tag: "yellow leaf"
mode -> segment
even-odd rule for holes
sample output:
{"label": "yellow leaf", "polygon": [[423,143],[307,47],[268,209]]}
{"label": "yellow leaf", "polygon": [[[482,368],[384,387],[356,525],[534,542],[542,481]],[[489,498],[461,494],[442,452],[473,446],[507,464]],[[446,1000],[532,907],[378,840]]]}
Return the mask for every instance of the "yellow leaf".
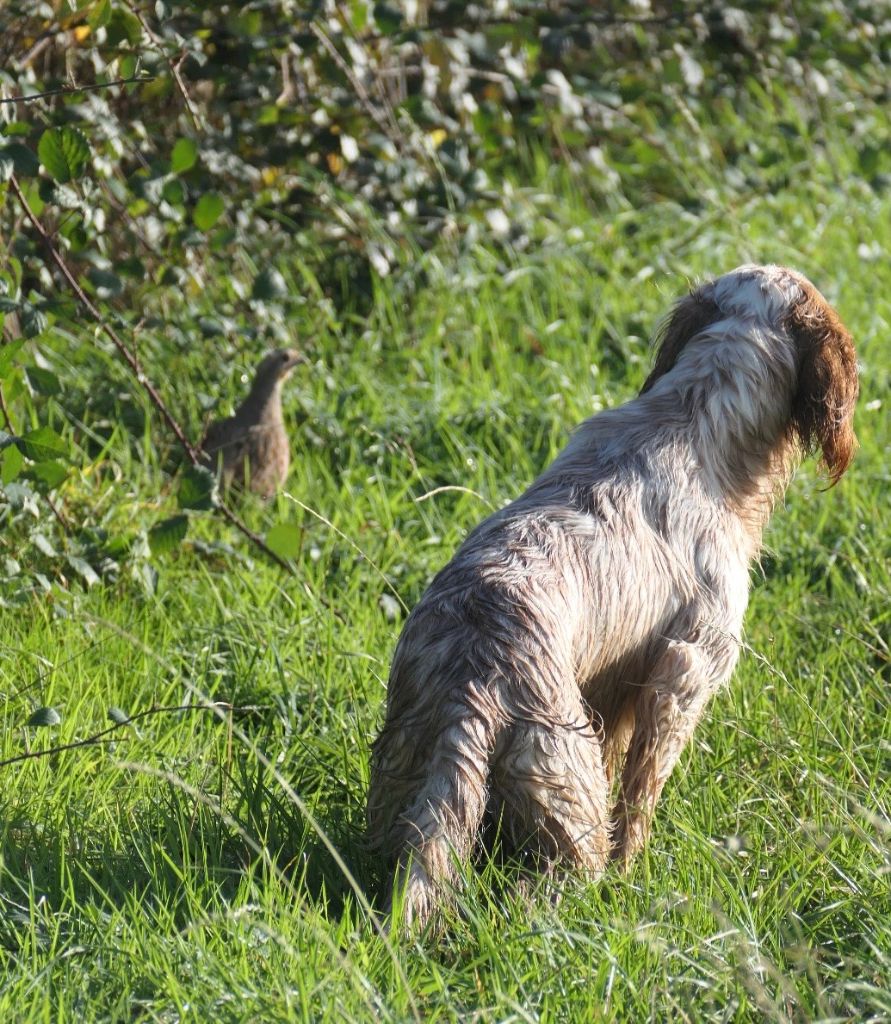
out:
{"label": "yellow leaf", "polygon": [[89,37],[91,33],[91,29],[89,25],[83,24],[85,25],[80,25],[74,28],[73,33],[74,38],[77,43],[81,43]]}
{"label": "yellow leaf", "polygon": [[336,176],[342,171],[344,165],[344,161],[341,155],[333,152],[326,155],[326,159],[330,172]]}
{"label": "yellow leaf", "polygon": [[448,134],[446,130],[442,128],[436,128],[427,135],[434,147],[437,148],[445,141],[448,136]]}
{"label": "yellow leaf", "polygon": [[280,176],[280,168],[274,167],[264,167],[261,172],[261,179],[264,185],[269,186],[273,185],[277,181]]}

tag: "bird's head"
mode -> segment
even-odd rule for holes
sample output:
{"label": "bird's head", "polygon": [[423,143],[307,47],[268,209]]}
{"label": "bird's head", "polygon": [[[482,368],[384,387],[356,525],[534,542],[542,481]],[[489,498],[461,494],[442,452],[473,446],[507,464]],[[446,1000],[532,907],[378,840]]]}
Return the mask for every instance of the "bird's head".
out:
{"label": "bird's head", "polygon": [[268,388],[284,381],[296,365],[306,361],[305,357],[295,349],[279,349],[266,354],[258,365],[255,380],[255,386]]}

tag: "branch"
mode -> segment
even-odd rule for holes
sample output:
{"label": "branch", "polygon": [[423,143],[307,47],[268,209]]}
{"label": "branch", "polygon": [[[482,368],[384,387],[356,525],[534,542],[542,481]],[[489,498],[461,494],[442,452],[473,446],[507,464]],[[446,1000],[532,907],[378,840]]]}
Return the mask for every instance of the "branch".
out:
{"label": "branch", "polygon": [[175,83],[182,97],[187,111],[194,127],[197,132],[202,132],[205,126],[200,123],[199,115],[186,89],[185,84],[180,73],[180,67],[186,55],[184,50],[177,62],[166,54],[163,41],[150,26],[140,10],[125,0],[125,4],[130,11],[138,20],[147,34],[167,63]]}
{"label": "branch", "polygon": [[[17,180],[13,174],[8,181],[25,213],[44,245],[50,257],[80,304],[106,335],[120,354],[142,386],[183,449],[192,465],[202,465],[201,452],[188,439],[182,427],[170,411],[159,392],[148,378],[135,354],[106,320],[100,311],[85,292],[49,234],[31,208]],[[225,519],[281,568],[292,575],[297,576],[294,566],[274,552],[259,535],[249,528],[236,513],[221,501],[216,506]]]}
{"label": "branch", "polygon": [[40,221],[34,213],[22,191],[15,175],[9,178],[11,186],[31,223],[47,250],[51,258],[75,295],[78,301],[101,328],[122,356],[161,414],[194,464],[200,461],[197,449],[189,442],[180,426],[168,409],[162,398],[145,374],[137,358],[116,332],[105,320],[101,313],[84,291]]}
{"label": "branch", "polygon": [[386,118],[379,112],[361,81],[347,62],[342,56],[323,28],[314,21],[309,21],[308,26],[309,30],[316,38],[351,84],[361,104],[386,136],[393,141],[400,141],[401,133],[390,106],[384,99],[384,106],[387,114]]}
{"label": "branch", "polygon": [[0,99],[0,104],[6,104],[20,102],[31,102],[58,95],[73,94],[99,90],[119,85],[153,81],[156,76],[149,74],[142,74],[127,78],[115,80],[110,82],[79,86],[65,86],[54,89],[32,94],[14,96]]}
{"label": "branch", "polygon": [[47,757],[66,751],[100,744],[109,735],[121,729],[132,726],[137,722],[153,715],[190,711],[212,711],[216,713],[224,711],[230,714],[241,713],[254,713],[270,710],[270,708],[258,705],[237,706],[224,702],[214,702],[207,704],[190,704],[162,707],[154,707],[135,714],[121,722],[117,722],[85,739],[36,751],[31,751],[0,761],[0,768],[28,760]]}

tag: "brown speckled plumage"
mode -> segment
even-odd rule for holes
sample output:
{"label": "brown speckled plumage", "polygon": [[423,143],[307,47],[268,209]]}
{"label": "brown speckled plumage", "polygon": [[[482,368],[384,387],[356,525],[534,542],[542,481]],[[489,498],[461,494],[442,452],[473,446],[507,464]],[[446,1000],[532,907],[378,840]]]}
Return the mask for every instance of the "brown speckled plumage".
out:
{"label": "brown speckled plumage", "polygon": [[210,423],[201,445],[208,468],[219,469],[223,487],[245,488],[266,498],[273,496],[286,478],[290,462],[290,445],[282,414],[281,395],[282,384],[301,357],[295,350],[277,350],[270,353],[260,362],[249,394],[231,417]]}

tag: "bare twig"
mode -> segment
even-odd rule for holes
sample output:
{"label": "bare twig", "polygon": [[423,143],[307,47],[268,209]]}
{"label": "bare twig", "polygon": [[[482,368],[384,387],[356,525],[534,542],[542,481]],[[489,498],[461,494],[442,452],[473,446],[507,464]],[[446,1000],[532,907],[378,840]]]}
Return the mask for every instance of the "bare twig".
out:
{"label": "bare twig", "polygon": [[154,80],[155,75],[147,74],[143,74],[104,83],[98,83],[80,86],[64,86],[54,89],[32,94],[12,96],[0,99],[0,104],[7,104],[19,102],[31,102],[59,95],[94,91],[113,87],[119,85],[147,82]]}
{"label": "bare twig", "polygon": [[151,27],[140,10],[131,3],[125,3],[129,10],[139,21],[145,32],[165,59],[169,67],[175,83],[182,97],[189,116],[196,131],[202,132],[204,128],[198,113],[187,91],[180,72],[181,65],[187,55],[184,50],[176,61],[166,53],[164,41]]}
{"label": "bare twig", "polygon": [[400,141],[401,133],[391,108],[388,103],[384,102],[387,116],[383,117],[372,100],[364,85],[337,49],[329,36],[317,22],[311,21],[308,26],[310,31],[321,44],[352,86],[361,104],[387,137],[394,141]]}
{"label": "bare twig", "polygon": [[198,464],[200,460],[198,451],[189,441],[154,386],[145,374],[136,356],[107,322],[99,310],[85,292],[68,266],[49,234],[31,208],[14,174],[9,180],[11,186],[28,218],[47,250],[52,260],[80,303],[111,341],[142,385],[193,463]]}
{"label": "bare twig", "polygon": [[[44,245],[50,257],[80,304],[110,340],[142,386],[183,449],[192,465],[202,465],[201,452],[189,440],[180,424],[168,408],[162,397],[144,371],[136,355],[104,317],[83,289],[51,237],[31,208],[14,174],[8,181],[25,213]],[[216,506],[225,519],[281,568],[293,575],[297,575],[294,566],[271,549],[261,537],[247,526],[233,510],[220,501]]]}
{"label": "bare twig", "polygon": [[62,511],[55,503],[49,493],[42,495],[54,516],[62,527],[65,532],[69,534],[73,531],[70,522]]}
{"label": "bare twig", "polygon": [[115,732],[133,725],[139,721],[155,715],[191,711],[212,711],[216,714],[255,713],[271,710],[271,708],[258,705],[238,706],[223,702],[210,702],[148,708],[131,716],[124,721],[116,722],[112,725],[84,739],[40,750],[30,751],[0,761],[0,768],[28,760],[49,757],[59,753],[80,748],[97,745],[103,742],[107,742],[106,737]]}

